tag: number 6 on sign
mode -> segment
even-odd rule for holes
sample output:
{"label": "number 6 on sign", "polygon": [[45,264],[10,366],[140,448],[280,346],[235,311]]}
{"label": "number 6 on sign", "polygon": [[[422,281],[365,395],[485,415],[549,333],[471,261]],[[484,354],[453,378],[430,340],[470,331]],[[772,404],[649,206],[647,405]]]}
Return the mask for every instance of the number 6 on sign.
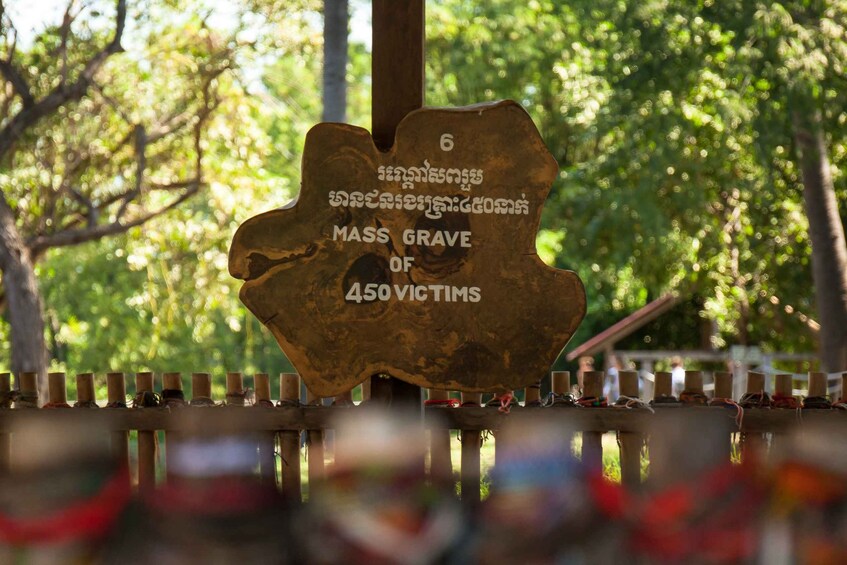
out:
{"label": "number 6 on sign", "polygon": [[440,147],[442,151],[449,152],[454,148],[453,135],[449,133],[446,133],[441,136],[440,141]]}

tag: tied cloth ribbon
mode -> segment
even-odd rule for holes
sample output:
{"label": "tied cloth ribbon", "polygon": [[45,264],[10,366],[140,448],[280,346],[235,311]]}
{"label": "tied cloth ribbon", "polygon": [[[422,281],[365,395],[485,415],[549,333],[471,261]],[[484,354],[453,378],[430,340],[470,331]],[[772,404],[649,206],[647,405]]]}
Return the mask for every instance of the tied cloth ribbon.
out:
{"label": "tied cloth ribbon", "polygon": [[301,407],[301,403],[297,400],[285,399],[280,399],[277,403],[276,407],[290,407],[297,408]]}
{"label": "tied cloth ribbon", "polygon": [[552,392],[550,392],[542,405],[545,407],[578,407],[576,400],[572,394],[563,394]]}
{"label": "tied cloth ribbon", "polygon": [[781,394],[782,393],[775,393],[771,400],[771,405],[773,408],[788,409],[795,409],[799,408],[799,404],[797,400],[794,396]]}
{"label": "tied cloth ribbon", "polygon": [[668,406],[678,406],[682,403],[674,395],[661,394],[654,397],[655,398],[649,402],[653,406],[659,405]]}
{"label": "tied cloth ribbon", "polygon": [[598,408],[599,407],[608,407],[607,398],[602,396],[598,397],[590,396],[583,396],[576,400],[577,404],[582,407]]}
{"label": "tied cloth ribbon", "polygon": [[737,428],[741,430],[743,423],[744,410],[740,405],[730,398],[717,397],[710,400],[709,399],[708,406],[722,407],[736,410],[735,421]]}
{"label": "tied cloth ribbon", "polygon": [[748,392],[742,396],[739,402],[740,406],[745,409],[752,408],[771,408],[771,401],[769,395],[764,391],[760,391],[758,392]]}
{"label": "tied cloth ribbon", "polygon": [[14,402],[15,408],[19,409],[38,408],[38,394],[34,391],[24,391],[14,390],[7,393],[10,400]]}
{"label": "tied cloth ribbon", "polygon": [[195,396],[190,400],[189,405],[195,407],[209,407],[220,406],[213,398],[205,396]]}
{"label": "tied cloth ribbon", "polygon": [[82,401],[77,400],[73,406],[76,408],[99,409],[99,406],[96,401],[92,400]]}
{"label": "tied cloth ribbon", "polygon": [[459,407],[461,403],[459,399],[453,398],[449,398],[445,399],[429,399],[424,402],[424,406],[443,406],[453,408]]}
{"label": "tied cloth ribbon", "polygon": [[273,408],[274,404],[271,400],[267,399],[257,399],[254,406],[259,407],[264,407]]}
{"label": "tied cloth ribbon", "polygon": [[707,472],[694,481],[686,481],[646,498],[636,512],[635,529],[632,541],[635,550],[650,561],[669,562],[685,562],[702,559],[711,563],[728,563],[747,562],[758,549],[755,515],[761,501],[761,493],[752,482],[749,466],[728,464]]}
{"label": "tied cloth ribbon", "polygon": [[249,387],[244,389],[235,391],[230,391],[226,393],[226,405],[239,405],[252,404],[252,391]]}
{"label": "tied cloth ribbon", "polygon": [[825,396],[811,396],[805,398],[802,403],[802,409],[831,409],[832,405],[829,399]]}
{"label": "tied cloth ribbon", "polygon": [[152,391],[143,391],[136,394],[132,401],[133,408],[141,408],[158,407],[162,405],[162,397],[159,393]]}
{"label": "tied cloth ribbon", "polygon": [[680,394],[679,401],[686,406],[706,406],[708,402],[708,398],[701,391],[685,390]]}
{"label": "tied cloth ribbon", "polygon": [[493,399],[489,402],[488,406],[496,406],[499,402],[498,411],[505,414],[509,413],[512,405],[517,403],[514,396],[513,391],[509,391],[498,396],[496,394]]}
{"label": "tied cloth ribbon", "polygon": [[52,401],[45,404],[41,409],[56,409],[71,408],[70,404],[66,402],[52,402]]}
{"label": "tied cloth ribbon", "polygon": [[162,405],[169,408],[179,408],[185,406],[186,402],[185,401],[184,392],[180,389],[163,389],[161,395],[162,401]]}
{"label": "tied cloth ribbon", "polygon": [[8,409],[12,407],[12,402],[16,399],[17,395],[17,391],[13,390],[6,391],[0,392],[0,409]]}
{"label": "tied cloth ribbon", "polygon": [[655,413],[652,407],[646,402],[638,398],[625,395],[620,395],[612,407],[618,408],[633,409],[644,409],[648,410],[652,413]]}
{"label": "tied cloth ribbon", "polygon": [[24,546],[32,544],[55,543],[76,540],[87,540],[100,538],[106,535],[115,523],[130,499],[131,492],[128,468],[125,468],[109,479],[93,497],[70,505],[50,513],[44,513],[28,518],[16,517],[0,513],[0,542],[16,546]]}

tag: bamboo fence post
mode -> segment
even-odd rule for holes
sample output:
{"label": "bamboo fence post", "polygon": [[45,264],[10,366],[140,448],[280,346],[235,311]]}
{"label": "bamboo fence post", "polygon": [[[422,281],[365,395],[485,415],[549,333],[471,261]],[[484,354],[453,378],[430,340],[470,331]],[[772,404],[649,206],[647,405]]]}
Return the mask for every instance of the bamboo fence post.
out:
{"label": "bamboo fence post", "polygon": [[[481,499],[481,483],[480,452],[482,441],[481,431],[475,430],[461,430],[461,472],[460,481],[462,502],[472,505],[478,504]],[[462,405],[477,406],[481,405],[482,395],[478,393],[461,393]]]}
{"label": "bamboo fence post", "polygon": [[21,372],[18,377],[19,381],[19,387],[18,396],[15,402],[15,409],[38,408],[39,400],[39,394],[37,380],[37,373],[33,372]]}
{"label": "bamboo fence post", "polygon": [[673,395],[672,372],[669,372],[660,371],[655,373],[654,378],[654,396],[653,398],[654,402],[661,402],[662,399],[670,399],[675,398]]}
{"label": "bamboo fence post", "polygon": [[[732,401],[733,387],[733,373],[724,371],[719,371],[714,373],[714,385],[715,383],[714,395],[710,403],[710,405],[729,407],[738,410],[737,406],[728,403]],[[732,433],[726,434],[724,443],[722,447],[724,457],[727,461],[731,461],[732,455]]]}
{"label": "bamboo fence post", "polygon": [[[765,374],[760,372],[748,371],[747,378],[747,388],[745,396],[746,402],[742,401],[741,404],[745,409],[770,407],[770,400],[765,392]],[[766,436],[763,434],[750,434],[742,433],[741,438],[741,456],[742,460],[746,460],[751,457],[756,457],[764,452],[766,448]]]}
{"label": "bamboo fence post", "polygon": [[760,372],[748,371],[747,389],[747,393],[763,393],[765,390],[765,374]]}
{"label": "bamboo fence post", "polygon": [[[644,437],[642,433],[628,432],[620,432],[620,460],[622,485],[632,488],[640,486],[641,481],[641,455]],[[621,395],[632,398],[639,398],[638,371],[619,371],[619,387]]]}
{"label": "bamboo fence post", "polygon": [[776,374],[774,377],[774,408],[788,408],[795,409],[798,405],[796,397],[793,394],[793,374]]}
{"label": "bamboo fence post", "polygon": [[809,372],[808,379],[808,392],[807,397],[826,397],[828,392],[827,374],[822,372]]}
{"label": "bamboo fence post", "polygon": [[[774,377],[774,395],[772,401],[773,409],[796,409],[801,405],[793,394],[793,374],[776,374]],[[785,437],[784,433],[772,433],[771,453],[775,453],[777,448],[782,446]]]}
{"label": "bamboo fence post", "polygon": [[50,372],[48,375],[48,402],[43,408],[69,408],[70,406],[67,402],[66,377],[65,372]]}
{"label": "bamboo fence post", "polygon": [[684,380],[684,391],[679,398],[686,404],[697,405],[705,405],[707,402],[704,392],[703,385],[703,376],[701,371],[690,371],[686,370]]}
{"label": "bamboo fence post", "polygon": [[541,395],[540,391],[541,387],[541,380],[525,388],[524,407],[541,407]]}
{"label": "bamboo fence post", "polygon": [[[452,481],[453,476],[451,450],[451,430],[430,429],[430,477],[432,481],[442,483]],[[449,391],[434,389],[428,389],[429,401],[443,402],[449,400]]]}
{"label": "bamboo fence post", "polygon": [[[9,372],[0,373],[0,410],[11,409],[12,398],[11,377]],[[10,434],[6,433],[0,432],[0,474],[8,472],[10,467],[11,448],[10,439]]]}
{"label": "bamboo fence post", "polygon": [[[138,439],[138,486],[140,492],[147,493],[154,489],[156,482],[156,432],[139,430],[137,435]],[[145,393],[152,393],[154,389],[154,377],[152,372],[138,372],[135,377],[136,387],[136,399],[139,399],[138,406]]]}
{"label": "bamboo fence post", "polygon": [[245,406],[245,402],[246,396],[244,387],[243,374],[240,372],[228,372],[226,375],[226,406]]}
{"label": "bamboo fence post", "polygon": [[211,376],[209,373],[195,372],[192,375],[192,397],[190,403],[191,406],[213,406],[215,403],[212,397],[211,386]]}
{"label": "bamboo fence post", "polygon": [[565,395],[570,393],[571,386],[570,381],[570,371],[553,371],[551,374],[551,391],[557,395]]}
{"label": "bamboo fence post", "polygon": [[[181,372],[168,372],[162,374],[162,394],[163,404],[171,408],[179,408],[184,406],[185,404]],[[172,456],[172,448],[179,442],[179,434],[173,431],[165,432],[165,463],[166,477],[170,475]]]}
{"label": "bamboo fence post", "polygon": [[[592,466],[598,466],[602,467],[602,442],[603,432],[587,432],[583,431],[582,436],[582,461]],[[583,380],[583,398],[593,398],[598,400],[602,397],[603,389],[603,384],[605,375],[604,371],[587,371],[582,374]]]}
{"label": "bamboo fence post", "polygon": [[837,404],[844,404],[847,400],[847,395],[844,394],[847,392],[847,372],[843,372],[841,378],[841,382],[840,397]]}
{"label": "bamboo fence post", "polygon": [[731,372],[719,371],[714,374],[715,387],[713,399],[727,399],[732,400],[733,375]]}
{"label": "bamboo fence post", "polygon": [[97,408],[99,407],[96,401],[94,382],[94,373],[81,373],[76,375],[77,399],[74,406],[80,408]]}
{"label": "bamboo fence post", "polygon": [[362,398],[362,402],[369,401],[371,397],[371,383],[370,379],[367,379],[361,383]]}
{"label": "bamboo fence post", "polygon": [[[263,480],[270,484],[276,485],[276,470],[274,449],[275,439],[275,434],[272,432],[261,432],[259,439],[259,448],[260,474]],[[256,407],[273,408],[271,397],[270,379],[268,373],[258,373],[254,375],[254,387],[256,398]]]}
{"label": "bamboo fence post", "polygon": [[[325,456],[324,433],[322,430],[307,430],[307,437],[308,442],[307,453],[308,457],[307,466],[307,470],[309,485],[309,497],[311,497],[322,481],[325,477]],[[307,389],[307,404],[310,406],[322,406],[322,399]]]}
{"label": "bamboo fence post", "polygon": [[173,407],[179,407],[184,406],[185,402],[181,372],[167,372],[162,375],[163,388],[162,391],[162,398],[164,406]]}
{"label": "bamboo fence post", "polygon": [[[107,390],[107,408],[119,409],[123,409],[127,408],[126,401],[126,386],[124,373],[120,372],[110,372],[106,374]],[[111,444],[114,457],[118,460],[120,465],[124,465],[129,466],[129,444],[128,431],[124,430],[120,430],[111,432]]]}
{"label": "bamboo fence post", "polygon": [[572,407],[577,406],[571,393],[570,371],[551,371],[551,392],[550,399],[547,403],[548,406],[557,407]]}
{"label": "bamboo fence post", "polygon": [[[299,431],[281,431],[279,435],[280,447],[282,462],[282,493],[284,497],[294,504],[300,504],[302,500],[302,494],[300,476],[300,439],[301,435]],[[298,373],[282,373],[280,384],[280,403],[285,406],[300,406],[300,379]]]}

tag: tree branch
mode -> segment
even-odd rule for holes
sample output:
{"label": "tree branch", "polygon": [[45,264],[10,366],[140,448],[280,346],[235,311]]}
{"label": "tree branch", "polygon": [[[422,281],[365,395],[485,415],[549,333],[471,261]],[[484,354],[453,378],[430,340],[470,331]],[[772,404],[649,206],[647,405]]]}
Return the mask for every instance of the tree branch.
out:
{"label": "tree branch", "polygon": [[[28,84],[24,78],[19,72],[15,66],[13,60],[16,49],[17,33],[13,26],[10,25],[14,38],[10,47],[8,58],[4,60],[0,58],[0,74],[2,74],[6,81],[12,85],[13,89],[21,98],[24,108],[31,107],[35,102]],[[1,5],[0,7],[0,18],[5,16]]]}
{"label": "tree branch", "polygon": [[49,249],[53,248],[71,246],[113,235],[124,233],[130,229],[141,225],[153,219],[174,209],[198,192],[201,187],[201,179],[197,178],[191,187],[171,203],[157,210],[144,214],[125,223],[118,221],[107,224],[79,229],[63,231],[49,236],[41,236],[34,238],[27,243],[33,257],[39,256]]}
{"label": "tree branch", "polygon": [[123,50],[120,44],[125,25],[127,11],[126,0],[117,0],[117,7],[115,33],[111,41],[88,61],[75,81],[71,84],[61,83],[41,99],[25,107],[0,130],[0,162],[6,159],[13,147],[24,131],[32,127],[44,118],[69,102],[80,100],[86,93],[95,75],[110,56]]}

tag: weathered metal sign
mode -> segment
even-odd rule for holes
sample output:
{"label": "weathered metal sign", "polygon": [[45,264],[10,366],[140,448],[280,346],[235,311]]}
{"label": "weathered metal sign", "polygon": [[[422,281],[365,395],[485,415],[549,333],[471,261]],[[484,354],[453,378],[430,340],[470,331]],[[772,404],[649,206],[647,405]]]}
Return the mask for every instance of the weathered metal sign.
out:
{"label": "weathered metal sign", "polygon": [[269,328],[310,389],[319,396],[339,395],[374,374],[385,373],[420,386],[473,392],[514,389],[536,381],[546,373],[585,315],[585,291],[576,273],[547,267],[537,256],[535,243],[542,207],[558,169],[529,116],[518,104],[509,101],[452,109],[425,108],[411,113],[398,125],[395,145],[388,153],[377,150],[368,131],[350,125],[321,123],[306,135],[300,197],[283,208],[251,218],[238,229],[230,249],[230,274],[245,281],[240,296],[245,305]]}

